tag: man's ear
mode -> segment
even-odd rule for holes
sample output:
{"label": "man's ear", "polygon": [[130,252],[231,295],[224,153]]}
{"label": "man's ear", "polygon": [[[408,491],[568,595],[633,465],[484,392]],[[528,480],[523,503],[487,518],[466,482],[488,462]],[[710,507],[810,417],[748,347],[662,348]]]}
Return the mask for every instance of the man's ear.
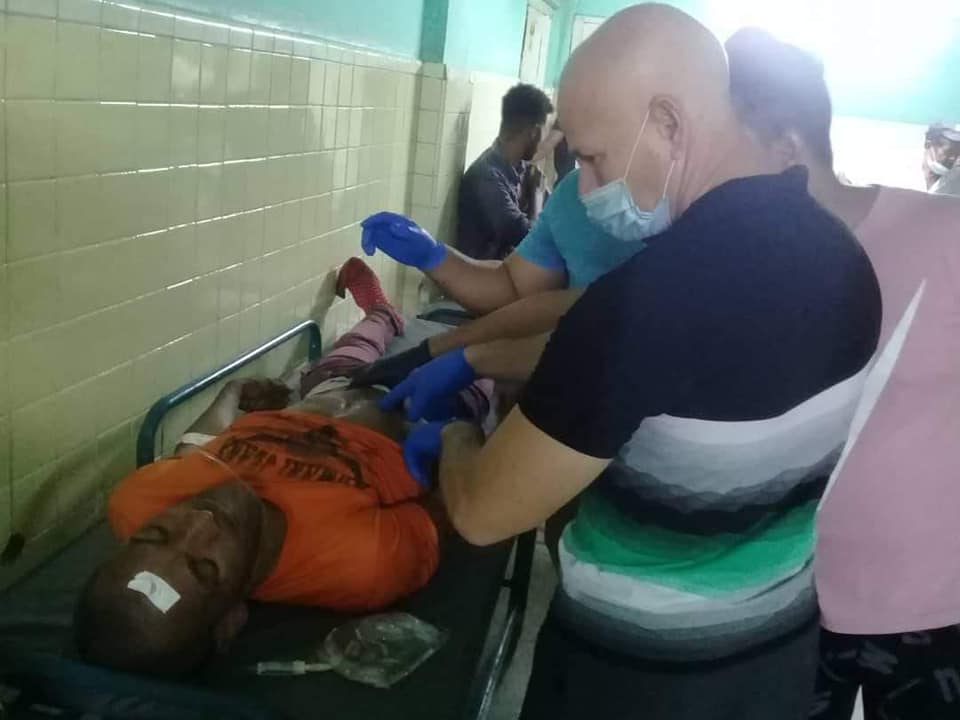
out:
{"label": "man's ear", "polygon": [[216,651],[221,654],[226,652],[234,638],[238,635],[248,621],[248,611],[246,603],[241,601],[232,605],[216,623],[213,629],[213,635]]}
{"label": "man's ear", "polygon": [[650,111],[649,124],[653,125],[661,138],[670,144],[672,149],[671,153],[672,159],[677,159],[681,153],[683,138],[682,114],[679,106],[673,97],[666,95],[656,95],[651,99],[649,107]]}
{"label": "man's ear", "polygon": [[797,164],[803,164],[803,144],[798,134],[794,131],[787,131],[771,144],[771,152],[779,167],[783,170]]}

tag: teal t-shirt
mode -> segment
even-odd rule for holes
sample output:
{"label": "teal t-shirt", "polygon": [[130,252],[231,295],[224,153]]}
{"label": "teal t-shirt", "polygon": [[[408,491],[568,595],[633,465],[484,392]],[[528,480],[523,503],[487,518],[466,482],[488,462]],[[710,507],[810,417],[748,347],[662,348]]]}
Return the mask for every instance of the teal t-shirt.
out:
{"label": "teal t-shirt", "polygon": [[556,187],[531,230],[515,250],[523,259],[542,267],[567,273],[569,287],[582,288],[623,263],[646,246],[643,240],[625,242],[606,233],[589,219],[578,193],[578,180],[579,170],[575,170],[567,175]]}

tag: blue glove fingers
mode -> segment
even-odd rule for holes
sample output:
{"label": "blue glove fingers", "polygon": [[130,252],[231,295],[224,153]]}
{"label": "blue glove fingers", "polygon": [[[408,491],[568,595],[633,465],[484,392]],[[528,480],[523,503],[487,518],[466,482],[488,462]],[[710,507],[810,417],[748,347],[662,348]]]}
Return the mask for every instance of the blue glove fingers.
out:
{"label": "blue glove fingers", "polygon": [[442,445],[441,433],[447,422],[432,422],[418,425],[411,430],[403,446],[403,457],[408,470],[420,485],[425,488],[429,488],[432,483],[431,471],[434,461],[440,456]]}
{"label": "blue glove fingers", "polygon": [[[409,403],[407,407],[407,418],[411,421],[415,422],[424,419],[429,407],[436,402],[436,398],[432,394],[427,387],[421,384],[414,388],[411,394]],[[432,421],[439,418],[425,418]]]}
{"label": "blue glove fingers", "polygon": [[432,238],[425,234],[418,225],[411,220],[401,216],[396,220],[388,225],[388,231],[395,237],[413,241],[418,243],[433,242]]}
{"label": "blue glove fingers", "polygon": [[404,216],[394,212],[388,211],[381,211],[367,217],[366,219],[362,221],[361,226],[365,228],[396,222],[400,220],[406,219]]}
{"label": "blue glove fingers", "polygon": [[373,256],[376,250],[376,244],[374,238],[374,229],[365,225],[364,225],[362,230],[361,245],[362,249],[367,256]]}
{"label": "blue glove fingers", "polygon": [[400,406],[414,388],[414,376],[411,375],[395,387],[389,392],[379,401],[378,406],[380,409],[386,411],[393,410]]}
{"label": "blue glove fingers", "polygon": [[403,449],[403,456],[408,471],[414,478],[421,487],[427,488],[431,487],[430,474],[426,466],[429,461],[420,451],[420,448],[415,448],[411,443],[405,443]]}

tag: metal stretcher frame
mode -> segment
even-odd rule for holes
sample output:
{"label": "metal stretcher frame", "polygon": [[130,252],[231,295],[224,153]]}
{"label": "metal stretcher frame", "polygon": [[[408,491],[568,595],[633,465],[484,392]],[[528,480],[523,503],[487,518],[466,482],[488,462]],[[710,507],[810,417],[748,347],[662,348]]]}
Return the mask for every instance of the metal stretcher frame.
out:
{"label": "metal stretcher frame", "polygon": [[[522,630],[526,608],[537,532],[533,530],[522,535],[516,540],[511,573],[501,583],[508,593],[506,612],[501,632],[494,642],[488,642],[478,662],[463,720],[478,720],[485,717],[491,705],[495,691],[516,649]],[[320,328],[315,321],[309,320],[297,324],[256,348],[225,364],[206,375],[189,382],[155,402],[148,412],[138,434],[136,451],[138,468],[154,461],[156,436],[163,418],[169,411],[285,343],[306,334],[309,341],[307,357],[311,362],[320,357],[322,345]],[[446,309],[420,316],[424,319],[447,324],[469,317]]]}
{"label": "metal stretcher frame", "polygon": [[206,375],[189,382],[155,402],[150,408],[138,433],[136,452],[137,468],[155,461],[155,438],[161,422],[168,412],[192,397],[221,381],[262,356],[291,340],[306,334],[309,342],[307,356],[310,363],[321,355],[322,341],[320,328],[314,320],[307,320],[297,324],[256,348],[225,364]]}

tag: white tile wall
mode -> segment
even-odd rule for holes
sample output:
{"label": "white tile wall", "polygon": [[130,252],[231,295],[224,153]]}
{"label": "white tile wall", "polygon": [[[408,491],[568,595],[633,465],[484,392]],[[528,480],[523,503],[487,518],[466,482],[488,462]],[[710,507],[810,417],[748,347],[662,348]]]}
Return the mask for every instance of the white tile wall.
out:
{"label": "white tile wall", "polygon": [[[454,240],[456,195],[459,179],[464,165],[472,82],[467,76],[448,78],[444,66],[425,65],[420,87],[413,169],[414,173],[410,196],[410,205],[413,218],[429,231],[445,241]],[[486,110],[499,118],[499,105]]]}
{"label": "white tile wall", "polygon": [[[423,94],[418,63],[330,45],[311,38],[277,37],[262,28],[228,26],[125,3],[90,0],[7,0],[0,22],[4,40],[0,54],[0,436],[0,546],[12,530],[29,538],[23,560],[0,570],[0,586],[26,570],[97,517],[105,491],[132,466],[134,433],[150,401],[308,315],[327,271],[358,251],[358,220],[377,209],[405,210],[416,187],[426,203],[437,196],[433,166],[413,182],[418,99]],[[444,75],[433,69],[424,100],[436,117],[421,130],[439,148]],[[380,256],[372,260],[389,292],[399,297],[405,276]],[[327,337],[355,316],[351,305],[340,301],[327,316]],[[268,360],[261,370],[278,373],[291,361],[289,352]],[[183,425],[198,408],[185,406],[172,423]]]}

